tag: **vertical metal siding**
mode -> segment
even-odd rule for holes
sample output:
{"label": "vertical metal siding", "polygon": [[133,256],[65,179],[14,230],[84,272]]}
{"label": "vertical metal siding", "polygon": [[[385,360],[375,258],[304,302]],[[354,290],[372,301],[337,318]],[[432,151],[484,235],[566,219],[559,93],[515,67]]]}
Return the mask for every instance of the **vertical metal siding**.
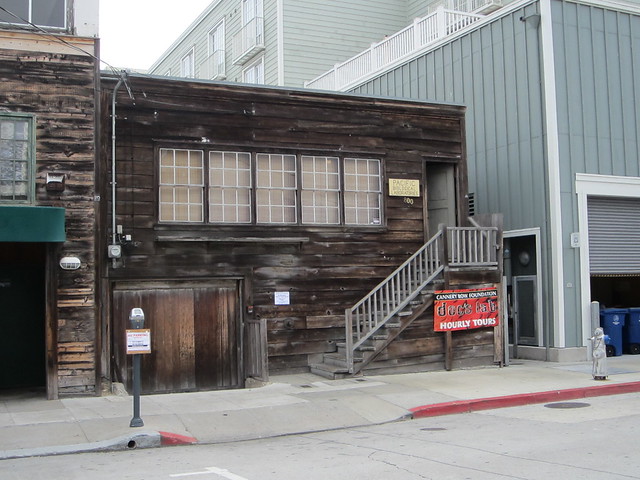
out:
{"label": "vertical metal siding", "polygon": [[561,138],[566,145],[567,159],[563,164],[562,177],[563,191],[572,191],[576,173],[588,173],[610,175],[635,176],[640,175],[640,60],[640,16],[593,6],[566,2],[554,2],[554,16],[559,34],[555,39],[557,59],[558,119]]}
{"label": "vertical metal siding", "polygon": [[545,225],[545,182],[544,175],[541,74],[538,30],[528,22],[522,22],[518,18],[536,12],[536,5],[529,5],[467,34],[361,85],[353,92],[374,95],[402,97],[429,101],[461,103],[467,106],[467,141],[470,190],[476,193],[478,211],[482,213],[501,212],[505,214],[505,228],[514,229]]}

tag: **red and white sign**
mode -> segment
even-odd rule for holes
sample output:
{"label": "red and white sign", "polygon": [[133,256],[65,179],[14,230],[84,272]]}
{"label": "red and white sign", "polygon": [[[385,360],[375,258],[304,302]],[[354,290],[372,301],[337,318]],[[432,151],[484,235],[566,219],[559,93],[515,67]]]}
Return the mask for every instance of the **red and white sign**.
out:
{"label": "red and white sign", "polygon": [[126,329],[126,354],[147,354],[151,353],[151,338],[150,329]]}
{"label": "red and white sign", "polygon": [[434,331],[450,331],[489,327],[499,326],[498,298],[497,288],[490,288],[486,289],[448,290],[435,291],[434,314]]}

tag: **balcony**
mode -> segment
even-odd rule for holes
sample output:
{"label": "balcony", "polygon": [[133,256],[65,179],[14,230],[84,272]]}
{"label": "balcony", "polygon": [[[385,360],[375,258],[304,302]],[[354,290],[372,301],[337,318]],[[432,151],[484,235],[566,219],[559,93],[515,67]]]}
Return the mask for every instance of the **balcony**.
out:
{"label": "balcony", "polygon": [[380,42],[372,44],[369,49],[337,65],[331,70],[304,84],[306,88],[341,91],[355,85],[358,81],[401,61],[410,58],[413,54],[426,48],[457,32],[466,28],[484,16],[466,10],[471,8],[477,11],[486,10],[488,4],[497,5],[496,0],[455,0],[456,6],[466,11],[445,9],[441,4],[432,14],[415,20],[413,24]]}
{"label": "balcony", "polygon": [[226,77],[226,63],[225,58],[226,50],[217,50],[204,61],[201,66],[201,70],[204,74],[206,79],[211,80],[224,80]]}
{"label": "balcony", "polygon": [[241,28],[241,30],[233,37],[233,63],[236,65],[243,65],[259,53],[265,50],[264,41],[264,25],[263,18],[259,17],[255,17]]}

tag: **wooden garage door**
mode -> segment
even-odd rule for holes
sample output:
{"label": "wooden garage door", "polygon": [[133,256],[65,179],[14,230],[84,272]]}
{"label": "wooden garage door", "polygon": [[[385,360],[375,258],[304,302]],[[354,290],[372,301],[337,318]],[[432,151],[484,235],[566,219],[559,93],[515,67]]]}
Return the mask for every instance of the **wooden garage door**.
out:
{"label": "wooden garage door", "polygon": [[145,311],[145,328],[151,328],[152,354],[142,355],[142,393],[159,393],[242,387],[240,322],[239,289],[237,280],[214,284],[193,284],[189,285],[160,283],[137,285],[118,285],[114,291],[113,326],[115,372],[118,380],[131,388],[131,358],[125,354],[124,333],[128,325],[128,316],[132,308],[139,307]]}

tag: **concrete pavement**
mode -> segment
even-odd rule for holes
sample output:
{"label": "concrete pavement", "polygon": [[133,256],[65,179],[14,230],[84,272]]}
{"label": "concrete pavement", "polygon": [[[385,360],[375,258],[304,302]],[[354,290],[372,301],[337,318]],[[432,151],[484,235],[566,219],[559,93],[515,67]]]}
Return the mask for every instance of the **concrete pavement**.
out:
{"label": "concrete pavement", "polygon": [[327,380],[311,374],[274,376],[266,386],[247,389],[143,396],[141,400],[141,415],[145,426],[136,428],[129,427],[133,409],[132,397],[116,395],[48,401],[40,396],[25,392],[18,394],[0,393],[0,459],[94,451],[152,447],[163,445],[194,443],[220,443],[384,423],[414,417],[449,414],[535,403],[544,403],[620,393],[640,392],[640,354],[608,358],[609,376],[605,382],[591,379],[591,362],[565,364],[520,360],[514,360],[508,368],[490,367],[462,370],[360,377],[340,380]]}

